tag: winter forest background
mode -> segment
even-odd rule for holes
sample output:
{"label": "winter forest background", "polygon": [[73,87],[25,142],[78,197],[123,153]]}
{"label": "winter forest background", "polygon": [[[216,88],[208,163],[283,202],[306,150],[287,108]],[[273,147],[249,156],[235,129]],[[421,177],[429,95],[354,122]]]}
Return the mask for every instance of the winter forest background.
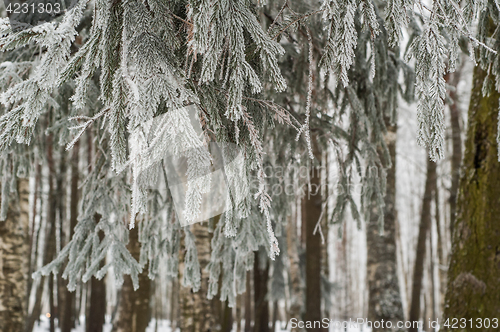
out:
{"label": "winter forest background", "polygon": [[115,332],[174,331],[326,331],[325,322],[371,321],[357,326],[330,325],[330,331],[438,331],[428,322],[439,320],[439,331],[499,331],[500,311],[500,176],[498,123],[500,88],[500,5],[497,0],[125,0],[27,0],[17,4],[5,0],[0,23],[0,184],[0,332],[62,331]]}

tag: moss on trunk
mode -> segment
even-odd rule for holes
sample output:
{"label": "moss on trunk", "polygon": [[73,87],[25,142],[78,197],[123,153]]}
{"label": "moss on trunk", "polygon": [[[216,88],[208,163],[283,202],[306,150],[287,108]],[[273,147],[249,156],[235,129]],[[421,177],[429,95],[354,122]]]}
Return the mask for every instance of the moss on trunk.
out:
{"label": "moss on trunk", "polygon": [[474,325],[471,329],[469,318],[475,324],[481,319],[500,318],[500,164],[497,158],[497,145],[496,141],[499,93],[493,92],[487,97],[482,97],[481,88],[486,75],[484,71],[476,67],[473,75],[473,85],[468,116],[469,120],[464,159],[457,204],[457,216],[454,228],[452,253],[448,277],[448,286],[445,301],[445,318],[467,318],[467,329],[453,329],[445,327],[444,331],[498,331],[500,323],[497,327],[493,324],[488,328]]}

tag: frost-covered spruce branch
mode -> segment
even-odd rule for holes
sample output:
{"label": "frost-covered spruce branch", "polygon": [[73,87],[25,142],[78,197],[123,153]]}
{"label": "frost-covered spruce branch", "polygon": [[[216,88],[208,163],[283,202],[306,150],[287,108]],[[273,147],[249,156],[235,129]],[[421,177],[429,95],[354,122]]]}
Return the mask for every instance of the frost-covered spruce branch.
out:
{"label": "frost-covered spruce branch", "polygon": [[11,87],[0,96],[2,103],[11,110],[0,118],[0,149],[5,149],[15,140],[19,143],[29,144],[36,124],[39,117],[46,109],[46,104],[50,98],[50,94],[53,90],[62,67],[66,62],[70,54],[70,48],[77,34],[75,29],[83,16],[83,12],[87,4],[86,0],[80,0],[76,6],[67,13],[59,24],[51,22],[35,27],[30,30],[13,33],[8,33],[6,28],[2,29],[7,35],[0,38],[0,44],[3,51],[24,46],[33,41],[41,48],[46,49],[41,58],[40,62],[28,79]]}
{"label": "frost-covered spruce branch", "polygon": [[270,251],[270,258],[275,260],[275,256],[280,252],[277,239],[276,238],[272,227],[269,209],[271,204],[271,199],[266,190],[265,174],[263,164],[263,157],[264,153],[258,133],[250,117],[247,112],[243,112],[242,119],[248,130],[251,143],[255,151],[257,159],[257,177],[259,181],[259,187],[255,196],[259,201],[259,207],[261,212],[264,213],[269,237]]}
{"label": "frost-covered spruce branch", "polygon": [[310,124],[311,108],[313,84],[313,56],[312,54],[313,50],[312,37],[309,29],[306,29],[308,42],[308,60],[309,66],[307,95],[305,115],[305,123],[301,127],[297,135],[296,141],[298,140],[301,133],[304,133],[306,140],[307,147],[308,153],[310,159],[314,159],[312,148],[310,133]]}
{"label": "frost-covered spruce branch", "polygon": [[[151,169],[167,149],[198,144],[201,140],[191,132],[183,137],[160,121],[161,116],[190,104],[199,105],[204,111],[204,127],[220,142],[238,144],[245,153],[242,175],[256,171],[259,184],[256,199],[265,222],[264,233],[256,220],[231,218],[229,210],[221,226],[224,248],[214,252],[213,262],[222,262],[225,272],[250,263],[241,261],[260,245],[266,245],[273,258],[280,250],[271,224],[281,225],[282,213],[273,211],[263,168],[265,163],[277,165],[282,157],[296,161],[295,156],[311,149],[294,140],[298,128],[315,128],[320,142],[328,137],[343,149],[342,167],[347,174],[338,181],[347,188],[356,171],[380,204],[384,189],[383,171],[380,178],[370,176],[366,167],[389,168],[382,138],[385,129],[383,116],[388,115],[395,122],[398,93],[405,88],[405,97],[412,95],[412,61],[404,64],[396,53],[405,30],[414,42],[410,51],[415,63],[419,99],[420,143],[429,146],[433,159],[441,158],[444,125],[442,117],[445,63],[456,58],[459,38],[465,36],[479,51],[478,61],[491,75],[500,76],[496,42],[489,34],[490,14],[496,24],[499,15],[496,3],[491,1],[466,2],[462,8],[450,0],[437,0],[414,11],[415,0],[389,0],[385,5],[365,0],[324,0],[320,8],[311,8],[311,2],[300,3],[308,10],[305,14],[294,12],[295,1],[269,1],[269,7],[255,7],[252,1],[194,0],[175,2],[150,0],[146,3],[131,0],[115,1],[95,0],[91,25],[77,32],[76,28],[84,16],[85,0],[57,20],[14,34],[6,20],[0,21],[0,49],[18,53],[25,45],[40,57],[29,64],[1,65],[5,111],[0,119],[0,142],[3,153],[20,154],[17,142],[37,144],[32,138],[35,128],[46,129],[37,119],[50,109],[62,116],[57,125],[69,125],[69,118],[80,115],[97,134],[95,150],[104,151],[106,143],[112,153],[106,161],[106,176],[97,189],[110,211],[118,211],[110,202],[117,198],[108,192],[120,180],[124,198],[133,200],[131,215],[117,217],[135,222],[136,213],[150,214],[152,192],[140,186],[150,178]],[[112,249],[123,262],[124,239],[117,240],[127,228],[105,225],[116,218],[103,213],[98,223],[92,218],[104,208],[89,197],[84,197],[86,208],[80,212],[79,234],[65,253],[70,259],[71,273],[104,275],[95,261]],[[175,272],[180,226],[173,222],[164,232],[175,242],[168,245],[170,274]],[[335,221],[341,221],[348,201],[355,216],[359,214],[352,196],[347,193],[337,199]],[[245,233],[268,234],[240,252],[230,247]],[[188,209],[192,216],[198,212],[200,194],[208,183],[193,183]],[[194,178],[207,165],[208,155],[191,156],[190,174]],[[62,97],[64,84],[74,85],[71,110],[63,114]],[[257,17],[268,8],[276,8],[267,28]],[[287,124],[279,134],[269,132],[275,117]],[[105,242],[96,242],[96,227],[105,230]],[[129,262],[116,271],[137,271],[136,265]],[[230,275],[223,289],[228,298],[232,288]],[[478,20],[478,38],[470,36],[471,27]],[[187,120],[177,119],[176,129],[186,128]],[[147,249],[150,258],[159,250],[156,244]],[[325,77],[343,83],[333,89]],[[65,144],[78,137],[78,132],[73,136],[64,134]],[[145,234],[154,232],[154,226],[144,227]],[[307,75],[297,72],[297,68],[309,68]],[[401,72],[405,78],[404,85],[397,81]],[[318,66],[313,66],[315,56],[321,59]],[[89,259],[91,270],[84,269]],[[57,126],[48,119],[48,127]],[[298,38],[305,31],[308,38]],[[320,33],[321,25],[328,33]],[[108,110],[102,115],[96,110]]]}

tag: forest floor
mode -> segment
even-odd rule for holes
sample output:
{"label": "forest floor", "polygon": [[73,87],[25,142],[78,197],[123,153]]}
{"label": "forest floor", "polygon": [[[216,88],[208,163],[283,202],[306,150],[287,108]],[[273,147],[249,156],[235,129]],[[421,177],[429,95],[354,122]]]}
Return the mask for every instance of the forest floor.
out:
{"label": "forest floor", "polygon": [[[156,322],[153,318],[145,332],[173,332],[170,326],[170,321],[166,320],[159,320],[156,327]],[[35,324],[33,332],[45,332],[49,331],[49,319],[45,316],[41,316],[39,325]],[[285,327],[287,322],[280,323],[276,324],[276,332],[281,332],[290,331],[290,329],[281,329],[280,326]],[[85,332],[85,327],[82,323],[72,330],[72,332]],[[111,332],[112,327],[111,323],[107,322],[104,326],[103,332]],[[56,328],[55,331],[60,332],[60,328]],[[178,327],[175,332],[181,332]],[[236,331],[236,324],[233,329],[233,331]],[[84,319],[82,316],[81,320],[83,323]]]}
{"label": "forest floor", "polygon": [[[170,326],[170,321],[166,320],[159,320],[157,325],[155,320],[153,318],[145,332],[173,332]],[[35,324],[33,332],[45,332],[49,331],[49,317],[41,316],[39,325]],[[371,328],[365,327],[362,329],[350,327],[346,331],[343,329],[337,329],[333,327],[330,327],[329,332],[371,332]],[[287,330],[285,327],[287,322],[279,322],[276,324],[276,328],[275,332],[288,332],[291,330],[289,325]],[[111,322],[107,322],[104,326],[103,332],[111,332],[112,326]],[[85,328],[83,324],[81,324],[71,331],[74,332],[85,332]],[[235,332],[236,330],[236,324],[235,324],[232,331]],[[176,328],[175,332],[180,332],[180,328]],[[56,332],[60,332],[59,328],[56,328]],[[84,317],[81,317],[81,321],[84,322]]]}

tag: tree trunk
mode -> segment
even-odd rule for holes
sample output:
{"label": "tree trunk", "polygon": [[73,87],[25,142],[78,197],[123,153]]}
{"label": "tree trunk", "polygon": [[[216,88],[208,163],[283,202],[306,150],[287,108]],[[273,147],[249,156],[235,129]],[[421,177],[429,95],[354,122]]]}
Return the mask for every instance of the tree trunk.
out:
{"label": "tree trunk", "polygon": [[88,290],[87,301],[87,307],[88,313],[86,317],[86,332],[102,332],[105,321],[106,305],[106,289],[104,279],[99,280],[92,276]]}
{"label": "tree trunk", "polygon": [[233,322],[232,308],[229,307],[227,299],[224,303],[224,307],[222,311],[221,323],[221,332],[232,332]]}
{"label": "tree trunk", "polygon": [[[321,262],[322,242],[320,232],[313,233],[320,218],[322,209],[321,182],[321,175],[320,173],[321,167],[311,167],[310,174],[310,190],[307,191],[307,196],[303,198],[302,207],[302,223],[305,224],[305,240],[306,244],[305,261],[306,259],[305,270],[306,287],[305,296],[305,307],[304,320],[312,322],[320,322],[322,318],[321,301],[321,272],[322,266]],[[312,140],[314,155],[321,166],[321,155],[318,150],[317,143],[313,135]],[[326,329],[317,324],[312,323],[312,327],[307,329],[307,331],[325,331]]]}
{"label": "tree trunk", "polygon": [[[49,175],[48,179],[49,185],[49,190],[47,204],[47,213],[45,221],[45,232],[43,253],[42,266],[49,264],[53,259],[56,252],[56,225],[55,221],[56,217],[56,210],[55,206],[56,202],[56,197],[53,184],[55,171],[54,166],[52,152],[52,136],[48,134],[47,141],[47,158],[49,170]],[[35,304],[27,324],[26,331],[31,332],[36,320],[38,320],[41,314],[42,304],[42,297],[45,287],[46,278],[54,278],[50,275],[41,277],[40,283],[38,285],[35,296]],[[52,329],[54,325],[53,318],[50,323]]]}
{"label": "tree trunk", "polygon": [[242,312],[242,294],[238,294],[236,300],[235,321],[236,319],[236,332],[241,332]]}
{"label": "tree trunk", "polygon": [[[383,318],[384,322],[391,321],[394,328],[398,321],[403,321],[404,317],[397,271],[397,257],[396,234],[397,213],[396,206],[396,149],[397,127],[390,124],[386,118],[387,133],[384,138],[388,148],[392,164],[391,168],[387,170],[387,182],[384,212],[384,232],[382,236],[379,232],[379,227],[378,223],[379,213],[379,208],[374,200],[372,201],[371,214],[370,220],[367,224],[366,234],[367,238],[367,268],[368,290],[368,320],[381,322]],[[373,332],[388,331],[394,331],[391,329],[379,327],[380,328],[373,327]]]}
{"label": "tree trunk", "polygon": [[18,198],[11,194],[6,221],[0,221],[0,331],[19,332],[23,331],[26,321],[27,274],[28,270],[29,244],[29,183],[28,179],[18,178],[17,182]]}
{"label": "tree trunk", "polygon": [[434,198],[435,218],[437,233],[437,258],[438,274],[439,300],[437,304],[437,312],[436,317],[440,318],[444,308],[444,296],[446,289],[446,272],[447,262],[448,260],[445,256],[443,247],[446,245],[445,240],[441,233],[441,214],[439,210],[440,208],[439,195],[437,183],[437,177],[436,175],[434,186],[436,189],[434,193]]}
{"label": "tree trunk", "polygon": [[[67,238],[68,234],[66,231],[67,226],[66,215],[66,177],[67,173],[66,152],[65,147],[60,147],[59,170],[56,176],[56,214],[58,217],[58,230],[59,246],[56,250],[56,253],[60,251],[62,246],[69,240]],[[65,297],[67,288],[62,280],[62,269],[60,269],[56,275],[55,280],[51,279],[51,288],[57,290],[56,294],[52,291],[50,295],[51,307],[51,319],[55,320],[56,317],[60,328],[61,323],[61,311],[65,305]]]}
{"label": "tree trunk", "polygon": [[[78,209],[78,194],[79,172],[78,166],[79,162],[79,142],[77,142],[73,148],[71,164],[70,212],[70,225],[68,241],[73,237],[75,227],[77,223]],[[61,332],[71,332],[71,330],[74,326],[75,318],[74,314],[75,308],[75,292],[69,292],[65,287],[64,303],[60,311],[60,318]]]}
{"label": "tree trunk", "polygon": [[248,271],[247,273],[246,282],[246,291],[244,295],[245,297],[245,324],[244,331],[247,332],[251,332],[252,310],[252,282],[251,284],[252,276],[252,271]]}
{"label": "tree trunk", "polygon": [[[499,93],[493,90],[487,98],[482,96],[482,84],[487,75],[479,67],[475,67],[473,77],[473,85],[469,107],[468,128],[462,172],[457,203],[458,210],[454,229],[452,250],[445,301],[445,318],[466,318],[475,324],[487,318],[499,318],[500,304],[500,224],[497,219],[500,214],[500,164],[498,160],[498,147],[496,143]],[[498,327],[486,327],[484,323],[480,331],[498,331]]]}
{"label": "tree trunk", "polygon": [[49,275],[48,283],[49,295],[48,293],[49,299],[49,314],[50,312],[49,319],[49,332],[55,332],[55,322],[56,310],[54,294],[54,277],[53,275]]}
{"label": "tree trunk", "polygon": [[254,274],[254,323],[253,332],[269,332],[269,304],[266,297],[268,291],[269,263],[266,259],[264,270],[260,266],[259,252],[255,251],[254,268],[253,272]]}
{"label": "tree trunk", "polygon": [[[426,254],[426,245],[427,235],[431,225],[432,216],[431,215],[431,206],[434,188],[436,173],[436,163],[428,159],[427,162],[427,171],[425,187],[422,208],[416,251],[416,256],[413,273],[412,294],[410,306],[409,319],[412,322],[418,321],[420,317],[420,310],[421,304],[420,300],[422,287],[422,282],[424,271],[424,262]],[[418,328],[416,324],[412,324],[412,327],[407,331],[412,332],[418,332]]]}
{"label": "tree trunk", "polygon": [[279,318],[279,313],[278,302],[276,299],[273,303],[273,307],[272,324],[271,331],[274,332],[276,329],[276,324]]}
{"label": "tree trunk", "polygon": [[[38,253],[38,244],[40,231],[41,227],[39,226],[37,231],[35,234],[35,222],[37,214],[38,198],[39,198],[38,194],[40,190],[42,177],[41,172],[41,164],[36,162],[34,178],[35,184],[33,196],[33,200],[30,231],[29,240],[29,247],[28,251],[29,255],[28,262],[28,275],[26,303],[26,309],[28,314],[29,312],[30,295],[33,283],[33,279],[31,276],[36,265],[35,262],[37,261]],[[40,197],[40,202],[42,203],[42,199]],[[41,203],[40,206],[43,206]]]}
{"label": "tree trunk", "polygon": [[[102,332],[105,321],[106,305],[106,290],[105,279],[98,280],[95,276],[92,276],[90,280],[89,290],[87,303],[87,307],[88,313],[86,319],[86,332]],[[95,214],[94,218],[97,224],[101,217],[99,214]],[[102,241],[104,236],[103,232],[100,230],[99,235],[100,241]],[[101,262],[101,268],[104,264],[104,262]]]}
{"label": "tree trunk", "polygon": [[[289,280],[291,286],[290,293],[290,307],[288,311],[289,315],[289,319],[295,318],[300,320],[304,302],[303,292],[301,288],[301,274],[299,257],[298,253],[298,249],[297,221],[296,214],[287,217],[288,222],[286,229],[287,234],[286,238],[287,244],[287,249],[289,265]],[[292,331],[297,331],[297,329],[293,327]]]}
{"label": "tree trunk", "polygon": [[[139,286],[138,290],[134,291],[132,281],[130,276],[125,276],[124,282],[120,294],[119,307],[116,319],[113,325],[113,331],[118,332],[145,332],[150,320],[151,314],[150,309],[151,281],[148,276],[148,268],[147,264],[139,275]],[[133,257],[139,261],[140,254],[139,231],[137,224],[135,228],[131,229],[129,235],[129,241],[128,248]]]}
{"label": "tree trunk", "polygon": [[[56,244],[56,228],[57,204],[58,200],[57,185],[57,174],[55,166],[55,162],[53,152],[53,135],[49,134],[47,137],[47,162],[49,170],[48,183],[49,181],[49,194],[47,216],[46,222],[51,225],[50,233],[48,240],[51,250],[46,253],[47,263],[53,259],[57,251]],[[50,314],[49,319],[49,332],[55,332],[55,320],[54,291],[54,280],[55,276],[49,274],[48,279],[49,301]]]}
{"label": "tree trunk", "polygon": [[[210,254],[211,250],[210,243],[211,241],[207,223],[196,223],[191,226],[191,230],[194,236],[201,270],[201,288],[196,292],[192,292],[191,288],[181,287],[180,292],[181,320],[180,325],[182,332],[207,332],[212,330],[215,325],[215,317],[213,314],[213,302],[207,299],[208,284],[209,278],[209,273],[205,268],[208,264],[210,260]],[[179,263],[183,267],[183,256]]]}
{"label": "tree trunk", "polygon": [[[170,306],[170,319],[173,332],[174,331],[176,330],[178,325],[179,325],[179,316],[180,318],[179,311],[179,291],[180,285],[179,278],[174,278],[176,279],[172,279],[171,283],[172,293],[171,291]],[[179,266],[180,264],[182,262],[179,262]]]}
{"label": "tree trunk", "polygon": [[449,85],[455,88],[449,91],[449,95],[453,103],[449,105],[452,134],[452,146],[451,169],[451,177],[452,175],[449,200],[450,208],[450,234],[453,234],[453,229],[456,218],[457,198],[460,174],[460,167],[462,159],[462,144],[460,120],[460,110],[458,106],[459,100],[456,89],[460,80],[464,61],[462,61],[462,65],[453,73],[447,74],[445,78]]}
{"label": "tree trunk", "polygon": [[[46,277],[41,277],[41,278],[38,285],[37,286],[35,294],[34,306],[32,311],[29,316],[27,325],[25,331],[26,332],[32,332],[35,322],[39,319],[41,312],[42,299],[43,291],[44,290]],[[44,257],[45,259],[45,254]]]}

